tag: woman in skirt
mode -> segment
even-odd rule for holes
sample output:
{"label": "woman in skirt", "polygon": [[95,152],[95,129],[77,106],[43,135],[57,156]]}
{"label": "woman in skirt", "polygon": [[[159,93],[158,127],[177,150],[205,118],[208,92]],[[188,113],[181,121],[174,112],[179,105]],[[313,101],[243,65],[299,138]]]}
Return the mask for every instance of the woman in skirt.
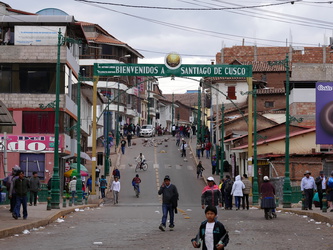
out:
{"label": "woman in skirt", "polygon": [[263,181],[264,181],[261,186],[260,188],[261,198],[261,209],[264,209],[265,211],[265,218],[268,219],[276,218],[275,207],[276,209],[275,198],[275,190],[274,186],[270,183],[269,178],[268,176],[264,176]]}

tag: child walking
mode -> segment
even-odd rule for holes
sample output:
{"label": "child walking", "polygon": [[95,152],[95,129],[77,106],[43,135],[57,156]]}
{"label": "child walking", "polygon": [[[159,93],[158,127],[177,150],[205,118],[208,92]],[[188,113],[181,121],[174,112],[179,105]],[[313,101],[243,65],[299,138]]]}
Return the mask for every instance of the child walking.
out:
{"label": "child walking", "polygon": [[201,223],[198,234],[191,241],[194,248],[200,248],[202,241],[202,249],[217,250],[224,249],[227,245],[229,241],[229,236],[224,226],[221,222],[214,220],[217,214],[217,210],[215,206],[208,205],[205,210],[205,215],[207,220]]}

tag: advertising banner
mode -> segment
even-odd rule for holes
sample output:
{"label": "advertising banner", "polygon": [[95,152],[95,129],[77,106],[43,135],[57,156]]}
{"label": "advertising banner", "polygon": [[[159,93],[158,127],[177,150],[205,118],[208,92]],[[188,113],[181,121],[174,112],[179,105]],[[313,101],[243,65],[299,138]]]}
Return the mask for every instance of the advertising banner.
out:
{"label": "advertising banner", "polygon": [[[54,144],[55,140],[54,136],[29,135],[8,135],[7,138],[7,152],[32,152],[36,153],[49,152],[54,152]],[[59,137],[59,149],[60,151],[63,147],[63,141],[62,137]],[[1,140],[3,141],[5,137],[1,136]]]}
{"label": "advertising banner", "polygon": [[13,44],[18,45],[57,45],[58,43],[58,34],[60,28],[61,30],[61,34],[65,34],[66,30],[66,27],[62,26],[15,26],[14,39],[15,43]]}
{"label": "advertising banner", "polygon": [[333,82],[317,82],[316,85],[316,144],[333,144]]}

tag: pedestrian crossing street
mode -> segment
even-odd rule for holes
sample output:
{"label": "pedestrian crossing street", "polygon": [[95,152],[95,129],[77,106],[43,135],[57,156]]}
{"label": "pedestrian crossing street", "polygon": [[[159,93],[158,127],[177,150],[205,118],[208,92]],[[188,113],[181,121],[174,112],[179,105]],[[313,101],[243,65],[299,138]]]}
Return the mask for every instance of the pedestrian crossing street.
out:
{"label": "pedestrian crossing street", "polygon": [[[174,169],[179,170],[186,169],[192,171],[194,170],[194,166],[187,164],[183,164],[175,165],[165,164],[161,166],[160,164],[152,164],[153,163],[148,161],[148,168],[151,168],[152,165],[154,169],[158,169],[162,168],[167,169]],[[119,170],[128,169],[135,169],[136,165],[127,165],[123,164],[118,167]]]}

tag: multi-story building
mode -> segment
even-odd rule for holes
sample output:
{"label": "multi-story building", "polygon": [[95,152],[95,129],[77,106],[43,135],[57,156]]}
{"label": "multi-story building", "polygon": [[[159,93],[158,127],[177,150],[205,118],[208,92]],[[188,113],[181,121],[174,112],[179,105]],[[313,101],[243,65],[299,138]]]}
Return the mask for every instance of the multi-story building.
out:
{"label": "multi-story building", "polygon": [[[98,90],[106,97],[107,102],[99,107],[98,118],[99,128],[97,132],[97,137],[101,139],[106,137],[106,135],[109,131],[116,135],[116,129],[128,122],[135,124],[139,122],[141,111],[141,99],[139,95],[141,79],[133,76],[112,76],[104,77],[100,76],[97,85]],[[137,63],[139,58],[144,58],[140,53],[132,48],[127,44],[118,40],[97,24],[82,22],[77,22],[77,25],[80,26],[88,42],[80,47],[80,63],[81,73],[87,81],[85,81],[92,86],[93,71],[94,63]],[[89,145],[91,148],[91,139]]]}
{"label": "multi-story building", "polygon": [[[15,127],[5,126],[0,127],[0,136],[4,138],[3,132],[7,132],[8,172],[15,165],[19,165],[25,172],[26,176],[31,176],[32,171],[37,171],[41,180],[47,182],[52,175],[54,164],[55,118],[56,86],[60,87],[59,110],[59,172],[62,177],[70,159],[75,159],[77,151],[77,140],[76,125],[78,117],[77,108],[77,98],[80,93],[81,136],[80,143],[82,152],[87,151],[91,144],[88,139],[91,133],[93,95],[92,88],[93,63],[136,63],[138,58],[143,56],[126,44],[117,40],[98,25],[75,21],[74,17],[69,15],[58,9],[47,9],[40,11],[36,14],[12,9],[9,5],[0,3],[1,12],[0,53],[0,98],[11,113],[16,123]],[[112,131],[116,125],[115,116],[121,122],[137,122],[141,110],[141,100],[138,93],[137,85],[138,81],[135,77],[100,77],[98,97],[97,101],[99,121],[102,125],[100,129],[100,137],[103,137],[103,124],[108,124],[104,131]],[[61,43],[57,43],[59,30],[62,36]],[[80,80],[81,92],[76,91]],[[108,106],[109,112],[103,112]],[[60,65],[60,73],[56,68]],[[60,76],[58,82],[57,72]],[[4,176],[1,171],[0,178]],[[114,115],[118,111],[119,116]]]}
{"label": "multi-story building", "polygon": [[[70,157],[74,157],[76,153],[76,130],[72,129],[77,120],[77,93],[76,88],[78,80],[79,64],[79,44],[71,43],[64,39],[62,44],[58,44],[58,35],[59,29],[63,36],[84,41],[84,35],[80,27],[76,23],[73,16],[65,15],[49,16],[42,13],[36,14],[15,10],[5,4],[1,3],[1,23],[0,21],[2,43],[0,47],[0,63],[1,73],[0,98],[9,109],[17,125],[13,127],[1,127],[1,137],[5,138],[3,132],[7,132],[6,147],[8,155],[8,162],[7,171],[9,172],[13,166],[19,165],[24,172],[26,176],[31,176],[33,171],[37,171],[40,179],[46,182],[52,174],[54,165],[55,121],[55,105],[57,84],[60,88],[59,109],[59,161],[60,173],[64,173],[66,163]],[[84,96],[81,100],[82,117],[91,117],[91,99],[83,89],[80,94]],[[90,121],[84,121],[81,127],[82,135],[81,142],[83,152],[87,147],[87,136],[90,132]],[[60,66],[60,73],[56,70],[57,62]],[[60,76],[57,82],[57,72]]]}

